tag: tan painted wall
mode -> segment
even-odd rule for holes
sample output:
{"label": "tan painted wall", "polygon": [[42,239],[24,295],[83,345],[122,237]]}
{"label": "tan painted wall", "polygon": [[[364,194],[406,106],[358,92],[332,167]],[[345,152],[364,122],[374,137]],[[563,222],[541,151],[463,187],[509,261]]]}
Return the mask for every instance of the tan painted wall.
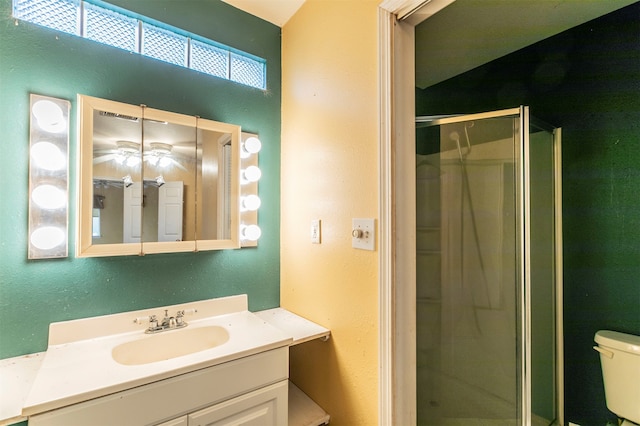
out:
{"label": "tan painted wall", "polygon": [[[351,218],[377,218],[378,198],[378,82],[377,13],[379,0],[309,0],[283,28],[282,72],[281,299],[281,306],[332,329],[330,342],[310,342],[293,348],[291,352],[291,379],[330,414],[332,425],[375,425],[378,419],[378,251],[355,250],[351,246]],[[318,245],[310,243],[310,223],[312,219],[322,219],[322,243]]]}

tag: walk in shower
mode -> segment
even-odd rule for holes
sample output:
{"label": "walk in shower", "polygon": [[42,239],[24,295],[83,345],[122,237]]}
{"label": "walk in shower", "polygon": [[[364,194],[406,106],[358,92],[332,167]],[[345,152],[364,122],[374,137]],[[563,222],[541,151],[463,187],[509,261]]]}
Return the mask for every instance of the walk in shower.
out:
{"label": "walk in shower", "polygon": [[460,116],[417,117],[416,122],[416,260],[417,409],[418,425],[551,425],[559,418],[559,354],[561,347],[558,342],[560,284],[560,184],[560,132],[529,117],[528,107],[486,113]]}

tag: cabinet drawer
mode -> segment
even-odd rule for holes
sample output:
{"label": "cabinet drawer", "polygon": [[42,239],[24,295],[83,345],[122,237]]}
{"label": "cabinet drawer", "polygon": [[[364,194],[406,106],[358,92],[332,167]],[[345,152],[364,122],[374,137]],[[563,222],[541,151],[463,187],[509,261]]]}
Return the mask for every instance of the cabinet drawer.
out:
{"label": "cabinet drawer", "polygon": [[188,426],[275,426],[288,424],[288,380],[260,389],[188,415]]}
{"label": "cabinet drawer", "polygon": [[156,424],[235,397],[262,387],[279,382],[288,378],[288,347],[283,347],[167,379],[153,383],[33,416],[29,418],[29,426],[67,426],[72,425],[113,426]]}
{"label": "cabinet drawer", "polygon": [[178,418],[167,421],[157,425],[155,426],[188,426],[188,417],[185,415]]}

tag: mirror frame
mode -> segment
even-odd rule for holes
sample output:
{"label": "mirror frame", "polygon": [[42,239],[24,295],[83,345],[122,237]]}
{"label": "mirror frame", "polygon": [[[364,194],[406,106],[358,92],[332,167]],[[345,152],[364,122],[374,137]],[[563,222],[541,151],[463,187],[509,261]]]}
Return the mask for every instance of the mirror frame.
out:
{"label": "mirror frame", "polygon": [[[76,223],[76,257],[91,257],[152,254],[159,253],[190,252],[240,248],[240,238],[239,234],[240,220],[240,158],[241,126],[150,108],[143,105],[139,106],[78,94],[78,180]],[[197,240],[197,227],[195,239],[190,241],[152,242],[105,244],[92,244],[93,177],[93,118],[94,110],[110,111],[142,119],[149,119],[191,126],[197,129],[212,130],[231,134],[231,165],[232,169],[230,187],[230,231],[228,239],[205,240]]]}

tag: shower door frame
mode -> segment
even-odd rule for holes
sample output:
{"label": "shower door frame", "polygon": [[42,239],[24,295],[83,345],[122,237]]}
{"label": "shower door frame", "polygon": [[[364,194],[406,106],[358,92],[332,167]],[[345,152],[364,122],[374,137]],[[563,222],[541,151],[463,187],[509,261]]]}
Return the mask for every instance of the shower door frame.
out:
{"label": "shower door frame", "polygon": [[516,244],[519,249],[516,261],[519,267],[517,285],[518,296],[517,325],[518,329],[517,360],[520,397],[518,408],[522,426],[531,425],[532,394],[531,389],[532,372],[531,363],[532,356],[531,351],[531,258],[530,254],[531,230],[531,199],[530,184],[531,174],[529,161],[530,153],[530,128],[531,124],[553,135],[554,205],[554,267],[555,355],[554,400],[556,417],[555,421],[563,424],[563,405],[562,401],[564,393],[563,366],[562,268],[562,215],[561,128],[555,128],[530,116],[528,105],[515,108],[471,114],[416,117],[415,123],[428,123],[433,126],[495,118],[519,117],[519,149],[515,150],[515,172],[518,177],[515,196],[516,202],[516,212],[518,232],[516,236]]}

